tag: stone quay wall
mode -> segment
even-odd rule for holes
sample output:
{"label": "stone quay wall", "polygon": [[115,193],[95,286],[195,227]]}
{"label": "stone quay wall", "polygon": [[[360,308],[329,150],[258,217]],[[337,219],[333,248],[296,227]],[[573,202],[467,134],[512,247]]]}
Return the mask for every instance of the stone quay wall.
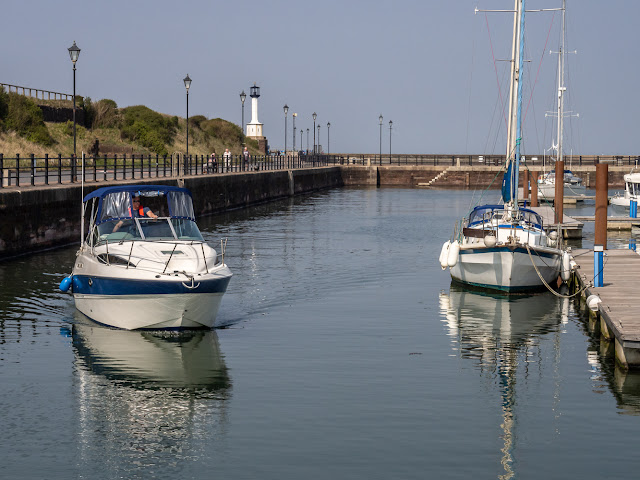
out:
{"label": "stone quay wall", "polygon": [[[385,166],[374,165],[368,166],[356,165],[342,166],[342,177],[345,185],[367,185],[409,187],[419,187],[431,182],[430,187],[439,188],[500,189],[504,170],[499,166],[421,166],[401,165]],[[624,175],[630,172],[630,168],[626,166],[617,166],[609,165],[608,171],[609,189],[624,189]],[[595,165],[571,167],[572,172],[581,178],[587,188],[595,189]],[[520,182],[522,182],[524,168],[520,169]],[[538,174],[543,174],[542,167],[537,168]]]}
{"label": "stone quay wall", "polygon": [[[431,188],[477,189],[500,189],[502,179],[502,168],[495,166],[420,166],[341,165],[329,167],[322,167],[287,170],[205,175],[185,177],[183,183],[193,194],[196,217],[244,207],[277,199],[324,189],[346,186],[359,186],[420,187],[430,183]],[[43,187],[5,188],[0,191],[0,259],[63,245],[80,243],[81,188],[79,184]],[[609,166],[609,189],[624,188],[623,175],[629,172],[629,168]],[[582,177],[587,188],[595,188],[595,166],[572,167],[573,173]],[[176,185],[176,179],[150,179],[116,183],[140,183]],[[112,182],[85,183],[85,194],[97,188],[116,184]]]}
{"label": "stone quay wall", "polygon": [[[0,189],[0,259],[69,244],[79,244],[81,227],[81,184],[56,186]],[[324,189],[343,186],[340,167],[239,173],[185,177],[183,185],[192,192],[196,217],[244,207],[277,199]],[[176,185],[176,180],[151,179],[116,183]],[[84,195],[98,188],[117,184],[112,182],[84,184]]]}

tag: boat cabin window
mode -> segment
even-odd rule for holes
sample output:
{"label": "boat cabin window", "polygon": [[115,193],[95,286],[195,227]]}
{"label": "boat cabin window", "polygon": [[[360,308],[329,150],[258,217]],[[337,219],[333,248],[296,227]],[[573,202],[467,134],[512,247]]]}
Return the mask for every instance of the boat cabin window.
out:
{"label": "boat cabin window", "polygon": [[[486,206],[488,207],[474,209],[471,213],[468,220],[468,226],[479,225],[490,221],[494,218],[503,216],[506,212],[502,206]],[[542,228],[542,217],[538,214],[530,210],[522,209],[517,212],[519,220],[529,223],[538,228]]]}
{"label": "boat cabin window", "polygon": [[[139,192],[116,192],[105,195],[101,200],[100,218],[96,219],[95,230],[88,235],[88,242],[92,244],[130,240],[171,241],[179,240],[194,241],[204,241],[202,236],[194,220],[195,216],[191,196],[183,192],[169,192],[165,197],[165,192],[151,191]],[[140,205],[132,205],[132,198],[140,196]],[[147,215],[148,209],[159,218],[152,218]]]}

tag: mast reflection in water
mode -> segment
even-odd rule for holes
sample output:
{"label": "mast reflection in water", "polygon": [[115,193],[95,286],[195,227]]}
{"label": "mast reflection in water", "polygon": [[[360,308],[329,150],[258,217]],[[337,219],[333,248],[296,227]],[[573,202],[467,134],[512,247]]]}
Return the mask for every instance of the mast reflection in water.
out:
{"label": "mast reflection in water", "polygon": [[96,325],[78,312],[71,333],[74,347],[76,371],[75,382],[78,392],[78,436],[81,471],[102,471],[117,472],[125,478],[157,471],[165,474],[173,467],[184,468],[184,462],[203,457],[201,450],[206,438],[214,442],[225,430],[227,401],[230,397],[231,383],[220,351],[216,332],[212,330],[199,330],[179,332],[128,331],[111,329]]}
{"label": "mast reflection in water", "polygon": [[[517,426],[518,382],[518,377],[525,385],[530,374],[531,364],[544,362],[544,350],[541,345],[541,336],[553,335],[552,357],[555,380],[553,407],[555,412],[559,399],[560,379],[558,369],[561,326],[568,321],[569,301],[547,294],[524,296],[513,296],[470,291],[452,283],[448,294],[443,291],[440,295],[440,307],[451,338],[462,358],[475,360],[482,376],[499,390],[502,421],[500,426],[502,439],[501,462],[505,473],[499,479],[508,479],[516,477],[514,454],[518,438]],[[536,373],[542,373],[541,367]]]}

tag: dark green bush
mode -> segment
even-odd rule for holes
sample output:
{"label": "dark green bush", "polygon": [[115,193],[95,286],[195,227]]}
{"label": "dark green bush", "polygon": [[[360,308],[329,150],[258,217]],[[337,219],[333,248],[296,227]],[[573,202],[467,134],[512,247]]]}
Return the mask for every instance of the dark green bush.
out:
{"label": "dark green bush", "polygon": [[225,144],[231,144],[242,143],[244,136],[240,126],[219,118],[213,119],[201,122],[200,127],[205,134],[218,138]]}
{"label": "dark green bush", "polygon": [[144,106],[134,106],[121,109],[123,120],[121,128],[121,134],[122,138],[131,140],[153,151],[158,154],[163,155],[168,153],[166,146],[172,144],[176,132],[176,128],[173,123],[172,120]]}
{"label": "dark green bush", "polygon": [[[64,128],[63,133],[71,137],[73,136],[73,129],[74,123],[70,120],[66,120],[68,121],[64,124]],[[86,132],[86,128],[81,125],[76,124],[76,136],[79,137],[84,137],[84,136]]]}
{"label": "dark green bush", "polygon": [[118,127],[120,124],[120,118],[116,102],[109,99],[102,99],[92,105],[93,113],[91,128],[109,128]]}
{"label": "dark green bush", "polygon": [[201,127],[201,123],[207,120],[205,116],[201,115],[197,115],[189,118],[189,122],[190,126],[194,126],[198,128],[199,128]]}
{"label": "dark green bush", "polygon": [[15,93],[9,93],[8,112],[6,117],[5,126],[7,129],[16,131],[18,135],[27,138],[27,140],[35,142],[45,146],[50,146],[54,144],[53,138],[51,137],[45,124],[44,125],[42,110],[38,107],[34,101],[22,95]]}

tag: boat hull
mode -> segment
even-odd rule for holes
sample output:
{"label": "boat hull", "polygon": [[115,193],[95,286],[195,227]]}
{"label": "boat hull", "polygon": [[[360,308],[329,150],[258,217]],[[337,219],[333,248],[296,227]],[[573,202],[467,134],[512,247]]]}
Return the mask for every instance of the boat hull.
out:
{"label": "boat hull", "polygon": [[610,199],[610,203],[611,209],[613,214],[618,215],[623,215],[628,216],[630,213],[630,204],[631,198],[626,196],[622,197],[622,196],[615,197],[615,196]]}
{"label": "boat hull", "polygon": [[[540,275],[546,283],[551,285],[555,283],[561,270],[562,262],[562,252],[554,249],[530,246],[531,257],[525,246],[497,246],[493,247],[479,246],[461,246],[458,261],[450,270],[452,279],[460,283],[482,288],[513,293],[532,291],[546,288],[540,277]],[[539,277],[535,265],[540,273]]]}
{"label": "boat hull", "polygon": [[[551,200],[555,199],[555,184],[544,184],[538,183],[538,195],[541,200],[547,199]],[[586,195],[586,187],[582,185],[564,185],[563,192],[563,197],[571,197],[582,196]]]}
{"label": "boat hull", "polygon": [[91,319],[102,324],[127,330],[142,329],[173,329],[196,328],[211,328],[215,326],[218,311],[224,292],[218,293],[193,293],[150,295],[116,295],[74,294],[75,303],[78,310]]}
{"label": "boat hull", "polygon": [[[72,278],[72,291],[77,309],[87,317],[99,323],[109,326],[128,330],[143,329],[174,329],[207,328],[215,327],[219,306],[232,276],[231,270],[224,264],[219,264],[199,273],[173,272],[169,274],[144,268],[141,260],[136,268],[113,264],[107,265],[97,260],[98,256],[85,252],[78,255]],[[187,245],[179,246],[184,252],[188,252]],[[156,246],[151,245],[147,248],[165,248],[160,245]],[[115,245],[110,251],[116,252]]]}

